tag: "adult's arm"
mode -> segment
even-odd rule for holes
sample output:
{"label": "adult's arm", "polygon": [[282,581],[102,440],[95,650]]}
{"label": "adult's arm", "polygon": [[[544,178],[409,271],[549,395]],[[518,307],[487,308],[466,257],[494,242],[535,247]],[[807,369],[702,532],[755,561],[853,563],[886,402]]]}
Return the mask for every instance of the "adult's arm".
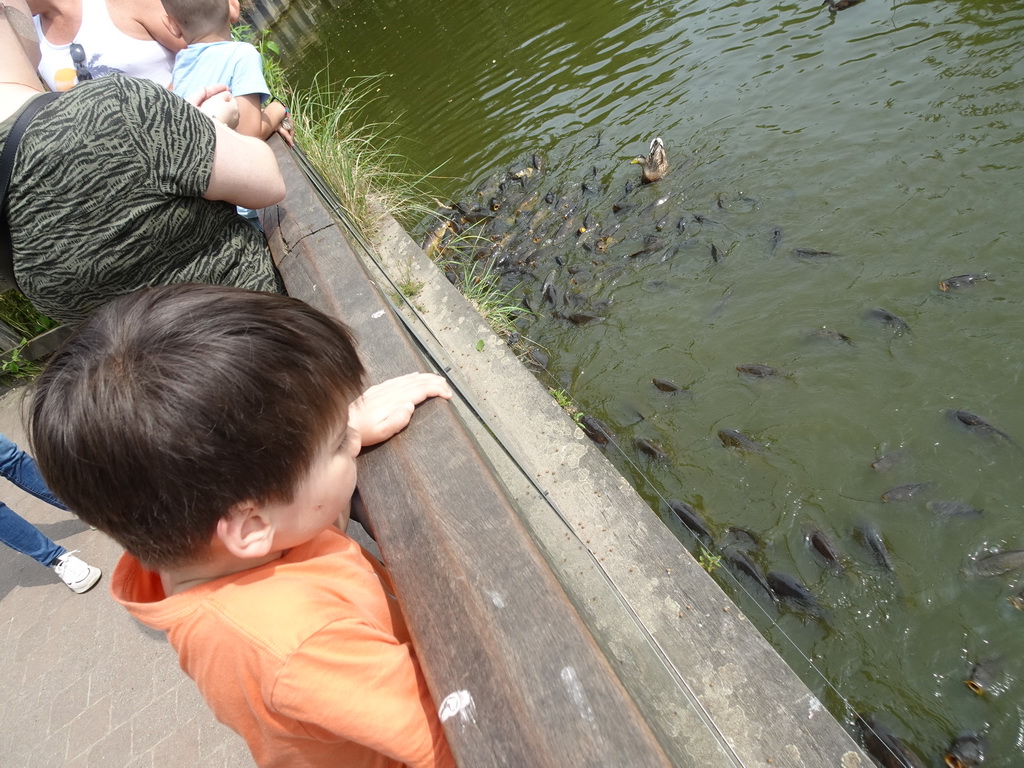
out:
{"label": "adult's arm", "polygon": [[283,199],[285,192],[284,181],[272,151],[264,141],[241,135],[224,124],[225,116],[222,107],[226,104],[235,106],[235,122],[237,123],[237,102],[223,83],[206,87],[188,97],[187,101],[210,118],[215,129],[215,146],[211,177],[203,197],[212,200],[221,200],[252,209],[267,207]]}
{"label": "adult's arm", "polygon": [[45,90],[35,70],[39,57],[38,45],[25,35],[34,34],[29,8],[22,0],[11,0],[3,4],[10,7],[9,11],[0,11],[0,120],[5,119],[19,109],[34,93]]}
{"label": "adult's arm", "polygon": [[220,200],[251,209],[263,208],[280,202],[285,196],[285,184],[272,149],[265,141],[239,134],[214,119],[216,142],[211,179],[203,197],[212,200]]}
{"label": "adult's arm", "polygon": [[175,53],[185,47],[184,40],[173,35],[164,22],[166,13],[160,0],[132,0],[131,7],[137,22],[144,28],[151,38],[162,45],[170,51]]}

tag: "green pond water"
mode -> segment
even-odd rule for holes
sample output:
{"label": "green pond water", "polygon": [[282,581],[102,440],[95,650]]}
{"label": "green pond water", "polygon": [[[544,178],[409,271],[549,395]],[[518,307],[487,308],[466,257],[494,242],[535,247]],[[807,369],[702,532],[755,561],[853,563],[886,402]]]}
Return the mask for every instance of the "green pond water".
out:
{"label": "green pond water", "polygon": [[[616,434],[607,454],[693,552],[699,550],[664,500],[683,499],[705,517],[720,548],[736,526],[757,535],[751,557],[763,568],[799,577],[823,606],[817,614],[773,602],[755,582],[720,565],[714,575],[830,710],[852,729],[853,712],[873,712],[930,765],[941,765],[944,748],[962,731],[985,731],[989,744],[985,766],[1024,766],[1024,614],[1007,599],[1024,587],[1020,571],[990,577],[968,576],[973,561],[989,552],[1023,549],[1024,404],[1024,279],[1020,267],[1024,227],[1024,2],[939,1],[899,3],[869,0],[833,15],[813,2],[477,2],[313,2],[297,2],[273,29],[297,85],[319,72],[337,83],[352,75],[382,75],[365,118],[394,124],[395,147],[422,171],[440,168],[435,185],[445,201],[485,205],[496,191],[495,173],[523,166],[537,152],[545,165],[523,190],[505,188],[495,220],[507,234],[492,256],[523,263],[505,282],[538,313],[520,319],[520,331],[548,358],[543,381],[562,388]],[[663,137],[673,167],[663,181],[626,191],[640,173],[628,160],[645,152],[653,136]],[[829,569],[807,543],[810,528],[824,532],[841,555],[843,570]],[[948,409],[964,409],[984,418],[1017,442],[969,429],[949,418]],[[893,569],[882,567],[859,541],[862,527],[872,526],[886,542]],[[738,429],[765,447],[759,454],[723,447],[720,429]],[[982,513],[949,517],[925,506],[933,500],[963,501]],[[884,491],[907,482],[931,484],[905,502],[882,502]],[[964,682],[979,661],[995,673],[982,696]],[[989,278],[964,288],[941,291],[940,280],[969,272]],[[902,447],[909,458],[886,472],[871,469],[878,456]],[[740,374],[737,364],[773,365],[785,375],[761,379]],[[633,447],[637,437],[658,443],[668,456],[656,460]],[[901,333],[873,309],[884,308],[910,326]],[[651,383],[666,378],[689,390],[670,395]],[[541,287],[550,274],[558,305],[545,300]],[[584,325],[565,319],[573,311],[598,316]],[[846,335],[850,342],[813,334],[823,328]],[[582,237],[575,234],[588,213],[594,226]],[[830,256],[799,256],[794,249],[829,251]]]}

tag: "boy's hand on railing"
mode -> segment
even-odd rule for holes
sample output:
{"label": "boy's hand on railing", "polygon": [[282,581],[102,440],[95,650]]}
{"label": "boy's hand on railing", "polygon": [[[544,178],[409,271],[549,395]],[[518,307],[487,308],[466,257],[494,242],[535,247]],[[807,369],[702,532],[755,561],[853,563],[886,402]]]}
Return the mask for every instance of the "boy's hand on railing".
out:
{"label": "boy's hand on railing", "polygon": [[453,394],[445,378],[434,374],[413,373],[391,379],[367,389],[362,396],[352,403],[349,410],[349,425],[359,434],[363,447],[382,442],[402,430],[409,423],[416,405],[431,397],[450,398]]}
{"label": "boy's hand on railing", "polygon": [[294,147],[294,127],[290,117],[286,116],[279,125],[276,130],[276,133],[282,137],[289,147]]}
{"label": "boy's hand on railing", "polygon": [[294,126],[288,107],[279,99],[272,95],[263,107],[264,118],[271,126],[276,126],[273,130],[284,140],[289,147],[294,147]]}

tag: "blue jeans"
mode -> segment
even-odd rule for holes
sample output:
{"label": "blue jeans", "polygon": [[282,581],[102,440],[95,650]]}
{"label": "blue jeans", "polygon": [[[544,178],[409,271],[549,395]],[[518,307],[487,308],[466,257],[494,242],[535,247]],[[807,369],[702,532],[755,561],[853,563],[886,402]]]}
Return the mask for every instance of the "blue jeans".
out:
{"label": "blue jeans", "polygon": [[[0,501],[0,541],[15,550],[31,557],[44,565],[49,566],[59,557],[65,553],[66,549],[52,541],[36,528],[18,515],[5,504]],[[24,452],[4,435],[0,434],[0,475],[28,493],[61,509],[68,509],[51,492],[43,479],[33,458]]]}

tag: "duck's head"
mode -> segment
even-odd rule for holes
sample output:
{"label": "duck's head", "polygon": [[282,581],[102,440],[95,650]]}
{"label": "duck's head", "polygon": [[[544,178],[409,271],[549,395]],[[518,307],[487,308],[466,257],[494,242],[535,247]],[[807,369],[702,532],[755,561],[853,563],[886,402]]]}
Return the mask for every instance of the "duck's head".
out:
{"label": "duck's head", "polygon": [[651,140],[650,151],[647,157],[638,156],[631,161],[632,164],[639,164],[642,168],[642,181],[647,184],[658,180],[664,176],[668,169],[668,163],[664,143],[659,136]]}

